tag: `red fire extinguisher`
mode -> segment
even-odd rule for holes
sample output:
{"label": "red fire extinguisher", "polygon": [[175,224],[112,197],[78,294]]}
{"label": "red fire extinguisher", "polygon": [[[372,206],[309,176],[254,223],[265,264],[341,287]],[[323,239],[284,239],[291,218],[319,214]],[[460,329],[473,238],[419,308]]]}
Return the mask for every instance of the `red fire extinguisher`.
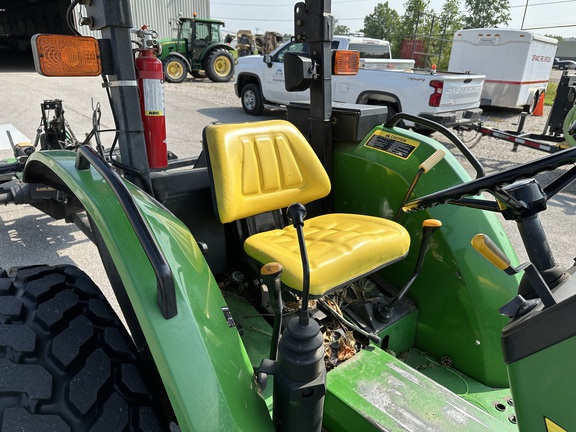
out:
{"label": "red fire extinguisher", "polygon": [[[167,167],[168,163],[166,137],[165,108],[164,104],[163,79],[163,71],[162,62],[154,56],[154,49],[143,48],[136,50],[140,53],[135,60],[140,100],[140,106],[145,136],[146,147],[149,166],[151,169]],[[146,31],[145,27],[142,30]]]}

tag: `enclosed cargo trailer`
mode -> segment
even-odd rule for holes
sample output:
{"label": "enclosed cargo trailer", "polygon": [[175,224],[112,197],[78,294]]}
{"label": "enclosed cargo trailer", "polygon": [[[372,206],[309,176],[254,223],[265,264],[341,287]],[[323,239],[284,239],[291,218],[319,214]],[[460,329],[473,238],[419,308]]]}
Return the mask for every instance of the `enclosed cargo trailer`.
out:
{"label": "enclosed cargo trailer", "polygon": [[557,46],[557,40],[528,31],[507,29],[484,28],[480,29],[459,30],[454,36],[449,65],[449,71],[458,72],[468,72],[486,75],[480,105],[522,109],[531,113],[540,97],[546,91]]}

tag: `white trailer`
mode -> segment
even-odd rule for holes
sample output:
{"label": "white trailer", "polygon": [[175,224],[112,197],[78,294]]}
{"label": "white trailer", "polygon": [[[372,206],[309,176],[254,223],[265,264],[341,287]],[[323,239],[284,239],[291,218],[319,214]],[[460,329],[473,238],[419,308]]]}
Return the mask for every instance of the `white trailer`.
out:
{"label": "white trailer", "polygon": [[523,109],[528,112],[532,112],[541,94],[546,90],[551,72],[557,45],[557,40],[528,31],[495,28],[461,30],[456,32],[453,41],[448,71],[459,72],[470,72],[476,74],[485,74],[486,78],[481,96],[481,105]]}

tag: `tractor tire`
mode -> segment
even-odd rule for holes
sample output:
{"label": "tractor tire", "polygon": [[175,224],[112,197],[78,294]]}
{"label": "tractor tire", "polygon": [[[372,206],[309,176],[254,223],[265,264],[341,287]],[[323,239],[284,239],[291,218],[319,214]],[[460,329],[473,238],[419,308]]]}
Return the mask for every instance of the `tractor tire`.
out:
{"label": "tractor tire", "polygon": [[136,350],[124,327],[95,284],[76,267],[64,265],[55,267],[45,266],[24,267],[0,272],[0,430],[48,432],[73,431],[167,431],[169,426],[150,391]]}
{"label": "tractor tire", "polygon": [[264,106],[262,98],[261,91],[258,85],[250,83],[243,86],[241,92],[241,101],[243,110],[248,114],[256,116],[262,114],[264,110]]}
{"label": "tractor tire", "polygon": [[221,49],[215,49],[208,54],[204,61],[204,69],[207,78],[214,82],[227,82],[231,80],[234,74],[234,60],[232,55],[229,51]]}
{"label": "tractor tire", "polygon": [[186,78],[188,73],[188,68],[185,61],[179,57],[173,56],[169,56],[164,62],[164,73],[165,81],[172,83],[179,83],[183,82]]}

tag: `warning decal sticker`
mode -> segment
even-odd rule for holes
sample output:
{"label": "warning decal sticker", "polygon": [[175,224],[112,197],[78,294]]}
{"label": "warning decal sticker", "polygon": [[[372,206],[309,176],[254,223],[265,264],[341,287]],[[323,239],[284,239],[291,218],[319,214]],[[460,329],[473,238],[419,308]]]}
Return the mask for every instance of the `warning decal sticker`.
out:
{"label": "warning decal sticker", "polygon": [[567,430],[561,427],[549,419],[545,417],[544,418],[547,432],[568,432]]}
{"label": "warning decal sticker", "polygon": [[384,152],[403,159],[408,159],[410,156],[419,145],[418,141],[385,131],[377,130],[366,143],[365,146]]}

